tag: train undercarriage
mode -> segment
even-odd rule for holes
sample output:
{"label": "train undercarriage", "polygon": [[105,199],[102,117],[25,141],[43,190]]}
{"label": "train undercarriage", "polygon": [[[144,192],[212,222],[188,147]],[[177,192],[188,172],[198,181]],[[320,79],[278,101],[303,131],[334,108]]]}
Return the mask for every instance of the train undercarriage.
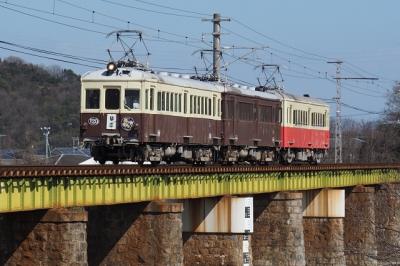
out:
{"label": "train undercarriage", "polygon": [[89,144],[91,148],[91,155],[101,164],[105,164],[107,160],[117,164],[124,161],[136,162],[139,164],[149,163],[156,166],[162,162],[169,164],[173,164],[178,162],[182,163],[202,165],[205,164],[253,164],[257,165],[268,164],[289,164],[299,162],[316,163],[320,163],[325,154],[326,150],[310,149],[285,149],[277,147],[266,147],[235,145],[215,145],[162,143],[152,142],[142,144],[137,142],[125,142],[121,139],[103,139]]}

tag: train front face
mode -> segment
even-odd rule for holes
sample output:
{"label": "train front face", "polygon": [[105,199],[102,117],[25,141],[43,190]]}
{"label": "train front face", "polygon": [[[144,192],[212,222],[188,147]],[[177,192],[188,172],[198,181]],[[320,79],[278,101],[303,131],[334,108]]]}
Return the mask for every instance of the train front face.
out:
{"label": "train front face", "polygon": [[103,164],[107,160],[117,163],[119,161],[132,158],[136,154],[133,154],[140,142],[140,125],[142,109],[141,99],[144,97],[141,87],[142,82],[133,80],[120,80],[103,75],[98,71],[87,74],[82,77],[81,98],[81,121],[80,134],[81,140],[86,146],[90,146],[93,158]]}

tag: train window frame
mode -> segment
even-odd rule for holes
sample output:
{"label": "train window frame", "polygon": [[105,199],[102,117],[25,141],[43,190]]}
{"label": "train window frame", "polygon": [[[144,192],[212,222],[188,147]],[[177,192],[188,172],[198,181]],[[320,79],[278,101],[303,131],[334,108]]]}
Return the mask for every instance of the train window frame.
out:
{"label": "train window frame", "polygon": [[[101,93],[100,89],[96,88],[89,88],[85,89],[85,109],[90,110],[98,110],[100,109],[101,97]],[[96,104],[93,106],[97,106],[98,107],[96,108],[92,108],[93,105],[89,103],[88,100],[88,93],[89,91],[93,92],[97,92],[97,105]],[[95,100],[96,102],[96,99]]]}
{"label": "train window frame", "polygon": [[[118,87],[106,87],[105,90],[105,109],[110,110],[119,110],[121,106],[121,89]],[[113,91],[118,93],[118,95],[114,98],[118,98],[113,100],[110,104],[109,100],[111,95],[108,94],[108,93]],[[111,106],[109,105],[112,104]]]}
{"label": "train window frame", "polygon": [[[141,100],[140,89],[138,88],[125,88],[124,91],[124,97],[123,108],[124,110],[133,111],[137,110],[136,111],[141,109]],[[131,103],[127,103],[127,94],[132,93],[130,92],[134,92],[137,96],[137,98],[138,102],[132,102],[132,106]]]}

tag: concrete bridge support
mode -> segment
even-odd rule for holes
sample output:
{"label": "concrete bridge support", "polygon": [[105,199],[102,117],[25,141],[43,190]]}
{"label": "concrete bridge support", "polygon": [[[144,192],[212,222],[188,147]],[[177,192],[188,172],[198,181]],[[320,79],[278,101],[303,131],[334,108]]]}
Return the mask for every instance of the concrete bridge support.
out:
{"label": "concrete bridge support", "polygon": [[365,265],[377,265],[377,248],[375,232],[375,210],[374,206],[375,202],[375,189],[372,187],[357,186],[357,187],[346,189],[345,210],[346,212],[344,222],[345,249],[346,265],[350,266]]}
{"label": "concrete bridge support", "polygon": [[87,247],[86,236],[87,212],[82,208],[72,208],[70,209],[55,209],[26,212],[9,213],[0,215],[0,265],[87,265]]}
{"label": "concrete bridge support", "polygon": [[399,182],[394,184],[385,184],[376,187],[375,202],[375,211],[376,235],[378,254],[378,264],[383,265],[400,265],[400,186]]}
{"label": "concrete bridge support", "polygon": [[343,220],[345,212],[345,191],[338,189],[324,189],[322,190],[317,190],[305,191],[303,195],[303,206],[304,210],[303,215],[304,239],[305,245],[306,265],[345,265],[344,246],[344,225]]}
{"label": "concrete bridge support", "polygon": [[283,192],[257,195],[254,198],[254,232],[252,238],[253,265],[305,265],[305,256],[303,230],[302,218],[303,218],[302,200],[303,196],[302,193]]}
{"label": "concrete bridge support", "polygon": [[90,265],[183,265],[182,237],[182,203],[156,202],[146,203],[92,207],[88,208],[89,219],[88,228],[88,261]]}
{"label": "concrete bridge support", "polygon": [[186,200],[184,202],[183,225],[183,239],[184,265],[251,265],[251,234],[253,230],[253,201],[251,197],[216,197],[214,198],[209,198]]}

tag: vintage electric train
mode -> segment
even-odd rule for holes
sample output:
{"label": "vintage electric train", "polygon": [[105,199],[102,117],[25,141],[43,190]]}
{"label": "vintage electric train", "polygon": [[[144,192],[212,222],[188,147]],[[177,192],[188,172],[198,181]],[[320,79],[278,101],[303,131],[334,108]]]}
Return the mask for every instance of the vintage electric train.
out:
{"label": "vintage electric train", "polygon": [[81,101],[81,140],[91,147],[92,156],[101,164],[111,160],[115,165],[122,161],[131,161],[140,163],[149,162],[156,164],[162,162],[184,162],[196,164],[215,163],[249,163],[253,164],[305,162],[316,163],[320,162],[329,147],[329,106],[322,101],[305,96],[295,96],[280,90],[268,90],[263,87],[251,88],[208,81],[200,81],[185,75],[152,72],[135,68],[123,67],[116,69],[92,71],[82,76]]}

